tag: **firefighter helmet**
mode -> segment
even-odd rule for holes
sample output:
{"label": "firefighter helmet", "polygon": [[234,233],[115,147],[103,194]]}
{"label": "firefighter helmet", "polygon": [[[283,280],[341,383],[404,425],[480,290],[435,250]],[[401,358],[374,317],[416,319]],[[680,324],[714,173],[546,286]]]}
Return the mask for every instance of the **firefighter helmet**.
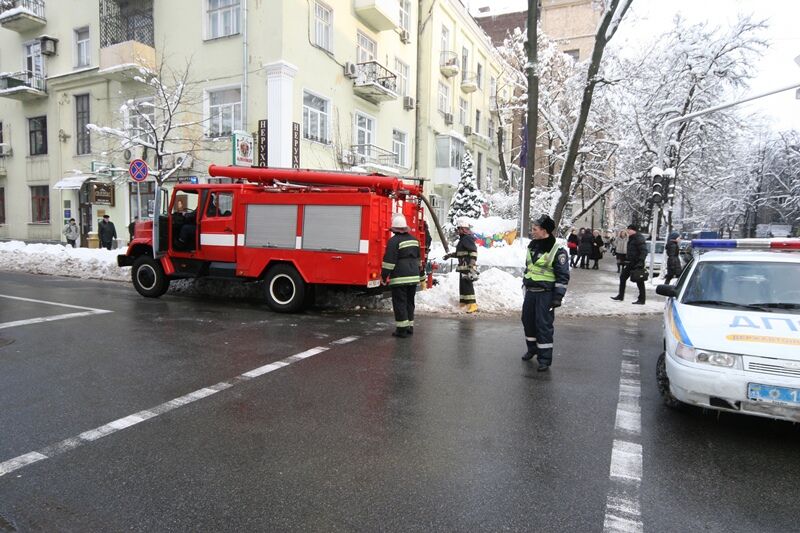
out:
{"label": "firefighter helmet", "polygon": [[458,217],[455,221],[455,223],[456,227],[461,228],[471,228],[472,226],[472,222],[470,218],[463,216],[462,217]]}
{"label": "firefighter helmet", "polygon": [[397,213],[393,215],[391,225],[391,229],[403,230],[407,230],[408,228],[407,222],[405,216],[401,213]]}

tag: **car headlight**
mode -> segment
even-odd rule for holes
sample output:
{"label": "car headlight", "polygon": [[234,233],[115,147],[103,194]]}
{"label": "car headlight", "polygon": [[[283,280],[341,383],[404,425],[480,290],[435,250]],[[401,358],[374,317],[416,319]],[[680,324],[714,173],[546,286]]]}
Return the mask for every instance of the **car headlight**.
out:
{"label": "car headlight", "polygon": [[695,348],[679,342],[676,349],[676,356],[687,361],[712,365],[715,366],[731,368],[741,368],[740,358],[738,355]]}

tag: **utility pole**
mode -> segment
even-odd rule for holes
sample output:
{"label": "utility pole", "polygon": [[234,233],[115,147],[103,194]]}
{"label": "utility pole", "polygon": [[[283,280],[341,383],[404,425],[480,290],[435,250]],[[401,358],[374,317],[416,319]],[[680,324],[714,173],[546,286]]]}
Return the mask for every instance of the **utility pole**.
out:
{"label": "utility pole", "polygon": [[527,156],[522,196],[521,228],[523,237],[527,236],[530,229],[530,201],[536,156],[536,143],[538,124],[538,92],[539,87],[538,50],[538,36],[539,0],[528,0],[527,35],[527,40],[525,44],[528,59],[525,69],[527,77],[528,87],[527,118],[527,134],[526,138]]}

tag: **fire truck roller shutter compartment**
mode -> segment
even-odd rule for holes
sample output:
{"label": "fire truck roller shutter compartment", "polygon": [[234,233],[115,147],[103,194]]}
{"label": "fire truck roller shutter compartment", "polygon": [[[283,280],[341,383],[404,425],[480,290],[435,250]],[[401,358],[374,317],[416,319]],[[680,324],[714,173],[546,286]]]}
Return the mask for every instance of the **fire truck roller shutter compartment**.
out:
{"label": "fire truck roller shutter compartment", "polygon": [[335,251],[358,253],[360,249],[361,231],[362,206],[346,206],[308,205],[304,207],[303,237],[302,248],[306,250]]}
{"label": "fire truck roller shutter compartment", "polygon": [[297,205],[272,205],[250,204],[247,208],[247,213],[245,237],[245,247],[295,249],[297,232]]}

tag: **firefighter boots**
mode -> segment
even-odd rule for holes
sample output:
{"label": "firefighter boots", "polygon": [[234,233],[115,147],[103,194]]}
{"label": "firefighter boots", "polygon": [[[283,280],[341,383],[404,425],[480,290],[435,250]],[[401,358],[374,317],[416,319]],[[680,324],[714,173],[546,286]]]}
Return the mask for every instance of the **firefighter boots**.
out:
{"label": "firefighter boots", "polygon": [[405,338],[409,336],[408,329],[409,328],[403,327],[398,327],[395,332],[392,333],[392,337],[393,336],[400,338]]}
{"label": "firefighter boots", "polygon": [[470,303],[472,304],[468,304],[466,312],[469,313],[474,313],[478,311],[478,307],[476,303]]}

